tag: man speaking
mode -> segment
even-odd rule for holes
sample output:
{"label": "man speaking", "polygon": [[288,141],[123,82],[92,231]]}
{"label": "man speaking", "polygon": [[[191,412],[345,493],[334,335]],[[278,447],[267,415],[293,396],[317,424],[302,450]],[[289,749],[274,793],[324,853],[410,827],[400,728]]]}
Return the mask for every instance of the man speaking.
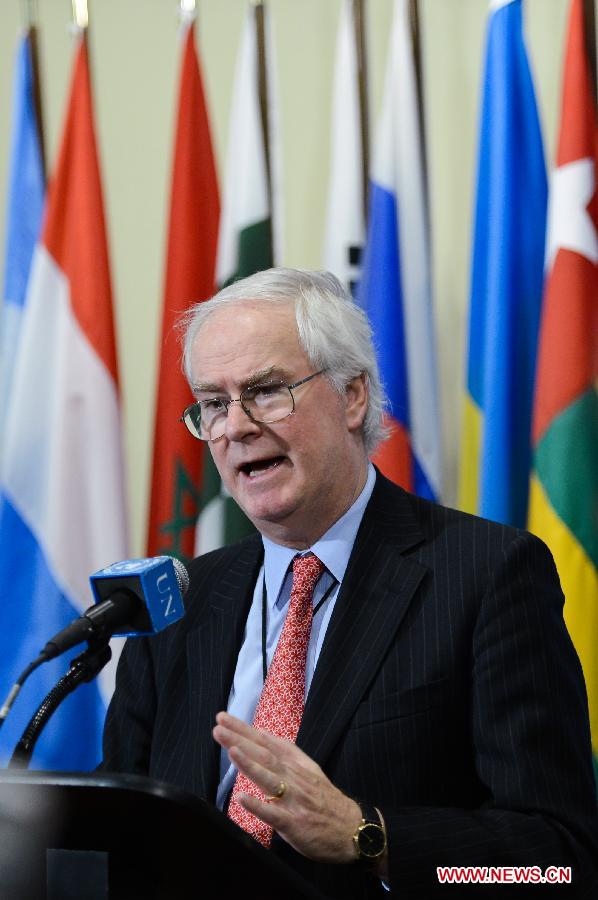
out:
{"label": "man speaking", "polygon": [[[384,399],[367,319],[332,275],[274,268],[233,284],[193,310],[186,323],[184,365],[195,400],[182,414],[193,436],[207,442],[223,482],[260,534],[201,557],[192,562],[186,618],[157,637],[129,642],[120,660],[115,694],[106,720],[104,769],[144,774],[176,784],[217,804],[231,819],[288,862],[330,897],[444,897],[438,866],[571,867],[570,897],[597,897],[598,833],[585,691],[580,666],[562,619],[563,599],[554,565],[546,547],[532,535],[451,510],[409,495],[377,473],[368,458],[382,438]],[[462,887],[468,898],[488,888]]]}

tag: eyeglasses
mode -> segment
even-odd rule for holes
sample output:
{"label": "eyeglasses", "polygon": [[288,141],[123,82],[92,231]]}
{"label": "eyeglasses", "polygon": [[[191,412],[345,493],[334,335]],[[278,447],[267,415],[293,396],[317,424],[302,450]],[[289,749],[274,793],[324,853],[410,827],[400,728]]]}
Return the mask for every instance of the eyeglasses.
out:
{"label": "eyeglasses", "polygon": [[237,399],[217,397],[199,400],[187,407],[184,411],[180,419],[195,438],[206,441],[216,441],[224,436],[229,407],[233,403],[239,403],[248,417],[257,424],[271,424],[282,420],[293,414],[295,407],[294,390],[327,370],[323,369],[292,384],[277,381],[259,384],[245,388]]}

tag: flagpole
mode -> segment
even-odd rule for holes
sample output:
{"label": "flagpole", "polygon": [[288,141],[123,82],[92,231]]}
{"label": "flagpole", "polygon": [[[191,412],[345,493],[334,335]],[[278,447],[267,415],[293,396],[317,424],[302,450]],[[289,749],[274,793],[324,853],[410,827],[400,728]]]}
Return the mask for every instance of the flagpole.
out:
{"label": "flagpole", "polygon": [[41,159],[42,171],[45,180],[46,172],[46,162],[44,133],[42,109],[41,84],[39,58],[39,51],[37,33],[38,7],[37,0],[23,0],[24,19],[26,24],[30,50],[33,76],[33,95],[35,110],[35,115]]}
{"label": "flagpole", "polygon": [[23,18],[26,27],[29,28],[37,22],[37,11],[38,7],[37,0],[22,0]]}
{"label": "flagpole", "polygon": [[426,134],[424,124],[423,99],[423,85],[421,51],[419,15],[419,7],[418,0],[409,0],[409,15],[410,27],[412,38],[417,91],[417,96],[418,116],[420,125],[421,147],[423,166],[424,188],[426,199],[426,215],[428,215],[427,205],[428,203],[428,191]]}
{"label": "flagpole", "polygon": [[596,29],[595,0],[584,0],[584,27],[586,50],[590,66],[591,84],[595,103],[598,99],[597,80],[597,62],[596,39]]}
{"label": "flagpole", "polygon": [[[265,158],[268,204],[271,214],[273,210],[273,202],[271,168],[270,127],[268,111],[268,94],[265,26],[265,9],[263,0],[252,0],[255,21],[258,71],[258,89]],[[273,255],[273,233],[272,235],[272,251]]]}
{"label": "flagpole", "polygon": [[353,17],[358,73],[358,90],[361,137],[363,198],[364,220],[367,224],[368,208],[369,178],[369,116],[368,93],[366,37],[365,28],[365,0],[353,0]]}

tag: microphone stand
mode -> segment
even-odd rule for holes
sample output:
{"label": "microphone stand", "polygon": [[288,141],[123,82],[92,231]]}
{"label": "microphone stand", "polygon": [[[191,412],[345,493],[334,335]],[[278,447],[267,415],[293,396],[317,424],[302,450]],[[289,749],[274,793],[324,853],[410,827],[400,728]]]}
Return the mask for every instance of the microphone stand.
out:
{"label": "microphone stand", "polygon": [[71,662],[69,669],[46,696],[27,725],[18,743],[8,764],[8,768],[27,768],[29,764],[37,741],[43,729],[60,704],[82,683],[92,681],[110,660],[112,653],[109,643],[111,632],[104,631],[88,639],[88,648]]}

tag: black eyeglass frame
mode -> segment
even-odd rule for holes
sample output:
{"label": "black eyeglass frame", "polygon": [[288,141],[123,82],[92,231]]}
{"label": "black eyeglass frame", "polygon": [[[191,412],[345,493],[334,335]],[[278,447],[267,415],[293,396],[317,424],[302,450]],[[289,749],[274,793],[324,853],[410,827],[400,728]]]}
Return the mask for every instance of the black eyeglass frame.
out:
{"label": "black eyeglass frame", "polygon": [[[200,424],[201,422],[201,404],[218,399],[225,407],[227,417],[231,403],[239,403],[248,418],[256,424],[272,424],[282,421],[292,415],[295,410],[295,401],[293,390],[308,382],[317,376],[325,373],[328,368],[324,368],[292,384],[287,384],[283,382],[264,382],[246,387],[237,398],[206,398],[202,400],[198,400],[186,407],[178,421],[184,424],[191,435],[198,440],[215,443],[224,437],[224,433],[216,438],[201,438],[187,423],[187,416],[195,409],[200,408]],[[243,403],[243,396],[246,392],[272,385],[276,385],[281,388],[286,388],[289,392],[292,404],[292,409],[280,418],[268,421],[257,419]]]}

